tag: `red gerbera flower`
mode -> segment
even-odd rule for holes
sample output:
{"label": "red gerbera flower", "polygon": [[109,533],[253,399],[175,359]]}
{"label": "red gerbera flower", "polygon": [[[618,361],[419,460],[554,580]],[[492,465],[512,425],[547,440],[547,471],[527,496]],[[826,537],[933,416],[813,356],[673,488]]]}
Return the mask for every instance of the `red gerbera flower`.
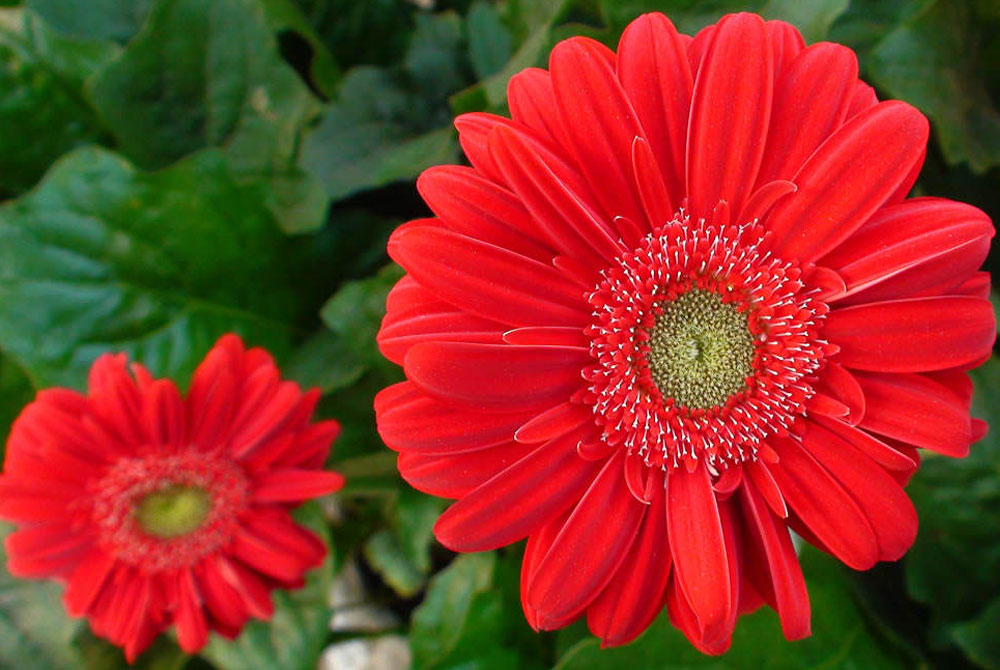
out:
{"label": "red gerbera flower", "polygon": [[132,364],[129,376],[124,354],[101,356],[91,367],[88,395],[60,388],[43,390],[14,423],[6,451],[4,475],[0,476],[0,516],[20,525],[6,540],[11,575],[26,577],[48,577],[66,581],[65,606],[72,616],[87,616],[94,632],[123,647],[132,661],[162,631],[174,623],[181,648],[191,653],[204,646],[209,629],[234,638],[250,616],[266,620],[272,613],[270,589],[301,587],[303,573],[323,561],[325,546],[312,532],[295,524],[288,511],[307,499],[333,492],[343,485],[342,475],[321,470],[339,426],[335,421],[309,422],[320,392],[302,392],[295,382],[281,381],[272,357],[260,348],[246,350],[237,336],[223,336],[196,371],[185,400],[171,380],[154,380],[143,366]]}
{"label": "red gerbera flower", "polygon": [[961,457],[986,428],[968,415],[971,387],[966,371],[988,357],[996,333],[985,273],[977,272],[994,231],[989,219],[974,207],[935,198],[905,199],[922,164],[929,127],[923,115],[903,102],[881,102],[859,77],[855,53],[834,43],[806,46],[794,27],[748,14],[730,15],[689,39],[660,14],[637,18],[623,33],[617,54],[589,39],[573,38],[554,47],[549,70],[529,69],[512,78],[507,95],[513,119],[472,113],[457,118],[460,141],[473,167],[432,167],[417,184],[437,218],[409,222],[393,234],[388,251],[409,273],[392,290],[379,339],[384,355],[403,366],[409,380],[384,390],[376,400],[380,435],[399,454],[399,471],[417,489],[456,499],[434,528],[442,544],[459,551],[489,550],[529,537],[522,570],[522,601],[528,621],[538,629],[557,629],[583,615],[605,645],[623,644],[641,633],[665,605],[674,623],[705,653],[726,650],[738,615],[766,602],[776,609],[789,640],[810,634],[809,600],[788,528],[857,570],[900,557],[913,542],[918,520],[902,486],[918,464],[917,447]]}

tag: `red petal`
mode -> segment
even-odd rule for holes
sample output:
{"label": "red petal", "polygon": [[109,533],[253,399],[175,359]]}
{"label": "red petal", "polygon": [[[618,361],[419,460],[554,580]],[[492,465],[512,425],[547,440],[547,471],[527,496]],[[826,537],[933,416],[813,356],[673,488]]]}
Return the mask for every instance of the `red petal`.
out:
{"label": "red petal", "polygon": [[579,327],[542,326],[519,328],[504,332],[502,337],[503,341],[509,344],[566,346],[573,347],[590,347],[590,341]]}
{"label": "red petal", "polygon": [[513,411],[549,407],[567,399],[582,386],[581,369],[591,360],[588,348],[475,344],[448,342],[432,342],[413,346],[407,355],[404,368],[409,379],[426,393],[443,401],[456,403],[486,411]]}
{"label": "red petal", "polygon": [[516,196],[493,182],[480,176],[472,169],[460,166],[436,166],[424,171],[417,180],[417,187],[422,197],[446,227],[453,231],[546,263],[554,255],[538,238],[538,228]]}
{"label": "red petal", "polygon": [[382,390],[376,397],[374,402],[378,432],[387,445],[394,450],[432,454],[449,454],[475,451],[511,442],[519,427],[536,415],[536,411],[497,414],[456,410],[453,406],[436,401],[420,391],[410,382],[403,382]]}
{"label": "red petal", "polygon": [[397,463],[401,476],[416,489],[429,494],[452,499],[460,498],[520,460],[536,448],[531,445],[523,445],[512,442],[507,444],[471,453],[464,453],[445,456],[406,452],[400,454]]}
{"label": "red petal", "polygon": [[846,47],[830,43],[818,43],[800,52],[777,80],[774,95],[774,104],[764,157],[757,180],[760,185],[771,181],[792,179],[810,156],[844,121],[851,95],[858,76],[858,63],[854,52]]}
{"label": "red petal", "polygon": [[916,463],[908,456],[874,437],[867,432],[837,420],[824,417],[812,417],[813,421],[834,433],[843,440],[848,442],[884,468],[895,471],[911,471],[916,467]]}
{"label": "red petal", "polygon": [[194,653],[201,649],[207,641],[208,630],[204,614],[200,604],[200,597],[191,570],[180,570],[177,586],[178,600],[174,619],[177,631],[178,644],[186,653]]}
{"label": "red petal", "polygon": [[[552,544],[564,525],[568,514],[564,514],[545,524],[529,536],[525,549],[520,579],[520,598],[527,622],[536,631],[543,629],[537,612],[528,601],[528,586],[533,578],[538,566],[551,549]],[[558,623],[549,621],[545,623]]]}
{"label": "red petal", "polygon": [[420,284],[445,301],[479,316],[515,326],[542,325],[582,325],[587,321],[582,293],[576,286],[562,278],[552,267],[489,244],[425,223],[415,226],[411,223],[396,229],[389,242],[389,252]]}
{"label": "red petal", "polygon": [[283,469],[266,472],[256,478],[253,488],[252,499],[256,502],[298,502],[330,494],[342,488],[345,480],[339,473],[318,470]]}
{"label": "red petal", "polygon": [[626,487],[622,471],[624,455],[620,450],[605,465],[575,508],[547,554],[538,566],[528,587],[528,602],[539,614],[539,619],[563,619],[579,612],[591,602],[610,581],[626,557],[637,535],[646,507],[633,499]]}
{"label": "red petal", "polygon": [[795,640],[810,636],[810,605],[804,577],[787,529],[766,506],[756,486],[748,483],[741,488],[741,498],[749,528],[749,534],[757,540],[764,550],[771,587],[774,595],[775,608],[778,612],[786,639]]}
{"label": "red petal", "polygon": [[798,444],[789,439],[773,438],[769,442],[781,459],[779,464],[769,468],[787,503],[824,545],[847,565],[858,570],[869,569],[878,559],[878,547],[874,533],[863,512],[832,475]]}
{"label": "red petal", "polygon": [[153,444],[178,447],[184,446],[186,434],[185,417],[185,407],[176,385],[170,380],[158,380],[153,383],[144,396],[142,414],[148,438]]}
{"label": "red petal", "polygon": [[668,579],[671,573],[671,557],[665,521],[665,496],[661,491],[654,495],[632,548],[612,580],[600,595],[587,609],[587,624],[591,632],[601,638],[602,647],[625,645],[643,632],[657,616],[663,607]]}
{"label": "red petal", "polygon": [[632,185],[629,149],[634,137],[643,135],[629,100],[608,63],[608,48],[588,38],[576,37],[559,42],[552,50],[549,62],[556,102],[568,140],[577,157],[577,164],[590,183],[605,212],[612,216],[622,215],[637,221],[642,219],[642,211]]}
{"label": "red petal", "polygon": [[506,181],[521,200],[541,230],[557,250],[572,256],[592,268],[599,269],[619,255],[622,250],[602,217],[545,163],[541,156],[519,135],[505,128],[499,128],[490,134],[489,143],[490,150]]}
{"label": "red petal", "polygon": [[598,472],[599,465],[579,459],[575,451],[579,431],[546,443],[457,501],[441,515],[434,527],[435,535],[442,544],[456,551],[482,551],[494,549],[522,539],[577,501]]}
{"label": "red petal", "polygon": [[102,549],[95,548],[84,558],[80,561],[78,566],[69,579],[63,599],[67,612],[75,618],[86,614],[101,592],[116,563],[116,559]]}
{"label": "red petal", "polygon": [[538,444],[561,436],[576,428],[593,421],[593,413],[587,406],[567,402],[559,405],[545,412],[534,417],[519,428],[514,435],[516,441],[526,444]]}
{"label": "red petal", "polygon": [[502,342],[501,334],[504,326],[493,321],[452,309],[449,305],[446,311],[437,311],[415,312],[411,310],[405,315],[388,312],[378,333],[377,340],[381,353],[393,362],[402,365],[406,354],[413,345],[428,341],[449,341],[491,343],[498,344]]}
{"label": "red petal", "polygon": [[543,134],[556,146],[565,149],[572,146],[566,135],[566,131],[559,117],[551,77],[547,71],[539,68],[531,67],[523,70],[511,78],[506,92],[512,120],[522,123]]}
{"label": "red petal", "polygon": [[676,578],[702,629],[716,629],[728,619],[732,604],[728,561],[718,507],[707,469],[699,465],[692,474],[680,467],[667,475],[667,523]]}
{"label": "red petal", "polygon": [[868,411],[860,426],[867,430],[954,457],[963,457],[968,454],[971,437],[969,416],[962,400],[944,386],[921,375],[876,375],[858,374],[857,378],[866,396]]}
{"label": "red petal", "polygon": [[775,79],[780,79],[799,53],[805,48],[805,42],[802,36],[794,26],[786,22],[778,20],[772,20],[765,23],[765,28],[771,45],[774,61]]}
{"label": "red petal", "polygon": [[875,535],[879,549],[879,560],[897,560],[910,548],[916,536],[917,528],[917,517],[915,509],[900,485],[879,466],[848,442],[839,438],[836,434],[815,423],[806,422],[807,429],[801,438],[802,444],[844,487],[856,501],[868,520]]}
{"label": "red petal", "polygon": [[829,361],[816,385],[817,389],[829,394],[847,406],[849,411],[848,422],[852,425],[857,425],[863,417],[866,408],[864,395],[856,379],[845,368],[835,361]]}
{"label": "red petal", "polygon": [[780,203],[772,213],[769,222],[773,237],[775,254],[804,262],[818,259],[849,237],[887,200],[906,176],[926,144],[928,132],[927,120],[920,112],[903,102],[889,101],[858,115],[843,125],[816,150],[793,178],[800,190],[795,196]]}
{"label": "red petal", "polygon": [[[646,215],[646,221],[651,228],[661,226],[672,218],[674,211],[661,171],[646,141],[637,136],[633,141],[631,150],[632,164],[636,187]],[[621,219],[626,217],[616,217]]]}
{"label": "red petal", "polygon": [[683,40],[667,17],[658,13],[649,13],[639,17],[626,28],[619,43],[617,68],[622,87],[634,108],[635,113],[656,163],[662,172],[662,182],[667,185],[670,202],[679,204],[684,197],[684,163],[688,120],[693,84],[693,77]]}
{"label": "red petal", "polygon": [[753,482],[754,488],[777,516],[783,519],[788,516],[788,510],[780,489],[772,476],[768,467],[763,461],[745,463],[745,468],[749,477]]}
{"label": "red petal", "polygon": [[[988,241],[993,235],[993,227],[988,216],[976,208],[964,204],[937,198],[918,198],[884,208],[856,233],[824,258],[823,262],[834,268],[846,281],[850,294],[886,280],[910,268],[916,269],[921,265],[948,252],[962,248],[979,239],[984,243],[978,253],[969,253],[972,271],[980,265],[988,248]],[[956,267],[951,275],[960,281],[967,274]],[[911,290],[916,291],[935,282],[932,278],[921,284],[915,285]],[[921,272],[915,272],[909,280],[921,281]],[[867,300],[878,300],[877,296]]]}
{"label": "red petal", "polygon": [[861,305],[833,310],[826,318],[825,333],[830,341],[840,347],[839,363],[849,368],[885,372],[913,372],[937,370],[964,365],[980,359],[990,352],[996,336],[996,326],[990,301],[976,298],[946,296],[893,301]]}
{"label": "red petal", "polygon": [[772,103],[773,69],[771,48],[760,16],[745,13],[726,16],[719,23],[697,75],[694,87],[687,147],[687,188],[692,214],[696,217],[707,217],[720,200],[727,201],[734,213],[740,212],[752,188],[762,159]]}
{"label": "red petal", "polygon": [[249,613],[240,594],[228,581],[219,567],[219,562],[215,560],[202,560],[195,568],[195,572],[205,606],[217,622],[226,628],[238,630],[243,627],[249,617]]}

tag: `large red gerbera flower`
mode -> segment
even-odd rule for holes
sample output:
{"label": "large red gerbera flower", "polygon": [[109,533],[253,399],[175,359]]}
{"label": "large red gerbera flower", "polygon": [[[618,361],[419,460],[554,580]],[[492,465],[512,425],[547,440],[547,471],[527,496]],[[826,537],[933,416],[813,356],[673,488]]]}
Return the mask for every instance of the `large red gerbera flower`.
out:
{"label": "large red gerbera flower", "polygon": [[994,232],[990,220],[974,207],[935,198],[904,199],[922,164],[929,126],[918,110],[898,101],[881,102],[859,79],[855,53],[830,42],[807,47],[793,26],[747,14],[729,15],[691,39],[677,33],[667,17],[650,13],[625,30],[617,54],[589,39],[573,38],[554,47],[549,70],[529,69],[511,79],[508,96],[513,119],[472,113],[457,118],[460,141],[473,167],[432,167],[417,184],[436,217],[407,223],[393,234],[388,251],[409,272],[392,290],[379,340],[385,356],[404,366],[408,381],[383,390],[376,402],[380,434],[399,455],[400,472],[414,487],[457,500],[439,519],[435,531],[442,544],[459,551],[489,550],[528,537],[522,572],[522,599],[527,618],[535,628],[556,629],[585,614],[590,628],[607,646],[625,643],[643,631],[662,608],[697,647],[712,654],[726,650],[738,615],[766,602],[776,609],[789,640],[810,634],[809,600],[788,528],[857,570],[900,557],[914,540],[918,519],[902,487],[918,463],[917,447],[961,457],[986,428],[968,415],[971,387],[966,371],[989,355],[995,334],[986,273],[977,272]]}
{"label": "large red gerbera flower", "polygon": [[192,653],[204,645],[210,628],[228,637],[236,636],[249,617],[269,618],[272,612],[270,589],[301,587],[303,573],[323,560],[326,546],[311,532],[295,524],[288,511],[305,500],[335,491],[343,485],[342,475],[321,470],[339,425],[333,421],[309,422],[320,393],[316,390],[303,393],[295,382],[281,381],[271,355],[260,349],[246,350],[236,335],[223,336],[195,372],[186,400],[171,380],[154,380],[142,366],[133,363],[129,376],[124,354],[100,356],[91,369],[87,396],[67,389],[44,389],[14,423],[7,447],[4,473],[0,478],[0,517],[19,523],[19,529],[6,538],[9,572],[15,576],[55,578],[67,582],[64,605],[72,616],[87,616],[94,632],[123,647],[130,662],[162,631],[174,623],[181,648]]}

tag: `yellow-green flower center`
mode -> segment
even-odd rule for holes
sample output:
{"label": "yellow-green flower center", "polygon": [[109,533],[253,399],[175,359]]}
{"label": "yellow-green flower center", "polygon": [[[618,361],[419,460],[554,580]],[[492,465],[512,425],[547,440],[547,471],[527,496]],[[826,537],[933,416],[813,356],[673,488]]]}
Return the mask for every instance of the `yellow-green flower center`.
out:
{"label": "yellow-green flower center", "polygon": [[186,535],[198,529],[204,522],[212,508],[212,500],[209,492],[200,487],[175,485],[168,488],[148,493],[140,500],[135,509],[135,519],[143,531],[152,536],[166,539]]}
{"label": "yellow-green flower center", "polygon": [[748,327],[747,314],[739,311],[734,304],[724,302],[718,293],[701,289],[691,289],[664,305],[650,333],[649,363],[651,376],[664,398],[671,398],[679,405],[694,409],[706,409],[724,405],[730,397],[746,389],[746,380],[753,374],[754,342]]}

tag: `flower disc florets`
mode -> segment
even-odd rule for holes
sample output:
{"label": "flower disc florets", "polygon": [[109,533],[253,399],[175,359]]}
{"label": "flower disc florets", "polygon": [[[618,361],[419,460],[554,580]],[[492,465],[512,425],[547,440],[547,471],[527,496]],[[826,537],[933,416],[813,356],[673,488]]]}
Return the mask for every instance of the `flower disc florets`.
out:
{"label": "flower disc florets", "polygon": [[670,222],[649,234],[638,248],[619,257],[618,265],[602,273],[602,280],[589,298],[595,320],[587,330],[596,364],[584,373],[591,386],[586,397],[607,442],[641,454],[647,463],[665,468],[704,457],[713,468],[753,458],[762,439],[788,429],[814,392],[810,381],[823,364],[825,343],[817,334],[828,308],[800,281],[801,268],[768,252],[763,229],[755,221],[737,226],[720,226],[701,220],[693,223],[682,210]]}
{"label": "flower disc florets", "polygon": [[143,457],[122,457],[96,484],[90,512],[101,533],[101,539],[117,558],[150,573],[192,565],[204,556],[213,553],[230,540],[237,524],[237,516],[247,505],[248,481],[240,466],[220,452],[208,453],[190,449],[171,455],[150,454]]}

